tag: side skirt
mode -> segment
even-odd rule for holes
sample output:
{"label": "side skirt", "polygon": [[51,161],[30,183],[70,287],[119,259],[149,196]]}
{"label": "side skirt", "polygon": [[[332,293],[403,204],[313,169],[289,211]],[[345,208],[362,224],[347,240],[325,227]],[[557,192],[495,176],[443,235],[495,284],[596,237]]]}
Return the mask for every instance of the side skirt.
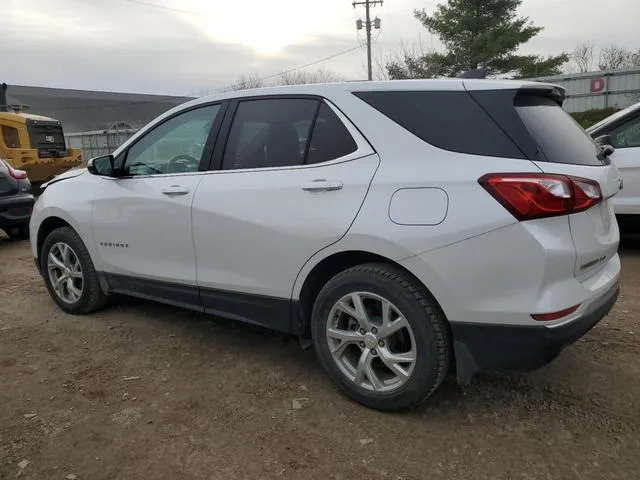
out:
{"label": "side skirt", "polygon": [[290,307],[291,301],[287,299],[219,290],[200,288],[200,297],[206,313],[220,316],[265,327],[287,333],[293,333],[290,315]]}
{"label": "side skirt", "polygon": [[213,289],[202,288],[192,285],[186,285],[109,273],[100,272],[99,277],[102,285],[108,293],[113,293],[127,295],[198,311],[205,313],[248,323],[291,334],[297,334],[295,326],[298,322],[292,322],[292,312],[298,312],[297,303],[286,299]]}
{"label": "side skirt", "polygon": [[109,286],[109,292],[114,293],[127,295],[194,310],[201,311],[205,311],[199,299],[198,289],[196,286],[184,285],[128,276],[108,273],[104,273],[104,277]]}

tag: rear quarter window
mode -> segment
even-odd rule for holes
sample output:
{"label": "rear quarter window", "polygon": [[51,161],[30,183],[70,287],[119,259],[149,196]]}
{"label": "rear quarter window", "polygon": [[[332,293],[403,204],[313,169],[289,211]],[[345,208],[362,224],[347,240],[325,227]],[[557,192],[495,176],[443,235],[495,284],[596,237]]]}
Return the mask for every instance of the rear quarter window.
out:
{"label": "rear quarter window", "polygon": [[466,154],[520,159],[525,158],[522,152],[494,121],[466,91],[376,91],[374,92],[354,92],[356,96],[398,124],[424,141],[439,148]]}

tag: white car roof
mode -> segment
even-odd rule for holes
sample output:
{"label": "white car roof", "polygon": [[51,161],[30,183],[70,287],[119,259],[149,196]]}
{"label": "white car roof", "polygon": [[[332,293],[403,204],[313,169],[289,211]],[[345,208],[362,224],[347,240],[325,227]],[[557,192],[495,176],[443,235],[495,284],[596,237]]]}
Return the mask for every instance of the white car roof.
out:
{"label": "white car roof", "polygon": [[478,90],[521,89],[550,89],[557,86],[551,84],[528,81],[450,78],[446,79],[404,80],[346,82],[280,86],[233,91],[202,97],[192,101],[191,105],[232,98],[239,98],[268,95],[305,94],[325,96],[338,91],[343,92],[372,91],[407,91],[416,90],[439,91]]}
{"label": "white car roof", "polygon": [[555,85],[540,82],[508,80],[447,78],[439,79],[343,82],[280,86],[232,91],[201,97],[177,106],[166,112],[144,127],[135,135],[113,152],[116,155],[142,134],[164,119],[182,110],[200,105],[228,99],[246,98],[275,95],[316,95],[331,98],[339,94],[362,91],[443,91],[485,90],[532,89],[550,90],[556,88],[564,90]]}

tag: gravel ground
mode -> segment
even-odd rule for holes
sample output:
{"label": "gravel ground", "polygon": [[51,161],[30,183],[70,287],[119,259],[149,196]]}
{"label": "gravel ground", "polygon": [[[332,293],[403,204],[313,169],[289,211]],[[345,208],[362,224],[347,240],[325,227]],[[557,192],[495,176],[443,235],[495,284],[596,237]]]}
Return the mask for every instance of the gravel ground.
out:
{"label": "gravel ground", "polygon": [[582,340],[566,350],[551,365],[530,374],[481,375],[462,390],[451,377],[420,409],[404,414],[384,414],[358,406],[339,394],[319,367],[312,352],[301,350],[295,339],[248,326],[129,298],[102,312],[85,318],[63,314],[49,297],[31,259],[28,242],[13,242],[0,236],[0,479],[238,479],[248,478],[353,479],[583,479],[590,478],[639,479],[640,471],[640,239],[628,239],[622,249],[624,275],[621,298],[613,312]]}

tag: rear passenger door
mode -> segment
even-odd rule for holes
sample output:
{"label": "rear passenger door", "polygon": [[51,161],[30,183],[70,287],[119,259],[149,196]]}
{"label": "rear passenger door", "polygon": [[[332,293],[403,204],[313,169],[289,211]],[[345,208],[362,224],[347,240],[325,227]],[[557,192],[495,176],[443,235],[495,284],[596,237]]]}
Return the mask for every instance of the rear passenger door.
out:
{"label": "rear passenger door", "polygon": [[194,240],[197,262],[197,280],[202,301],[208,311],[286,331],[289,327],[289,305],[294,281],[304,263],[319,250],[339,240],[347,231],[363,202],[379,161],[371,146],[336,108],[325,101],[314,97],[264,97],[237,101],[232,104],[221,135],[223,141],[216,146],[213,169],[204,177],[195,194],[192,211]]}

